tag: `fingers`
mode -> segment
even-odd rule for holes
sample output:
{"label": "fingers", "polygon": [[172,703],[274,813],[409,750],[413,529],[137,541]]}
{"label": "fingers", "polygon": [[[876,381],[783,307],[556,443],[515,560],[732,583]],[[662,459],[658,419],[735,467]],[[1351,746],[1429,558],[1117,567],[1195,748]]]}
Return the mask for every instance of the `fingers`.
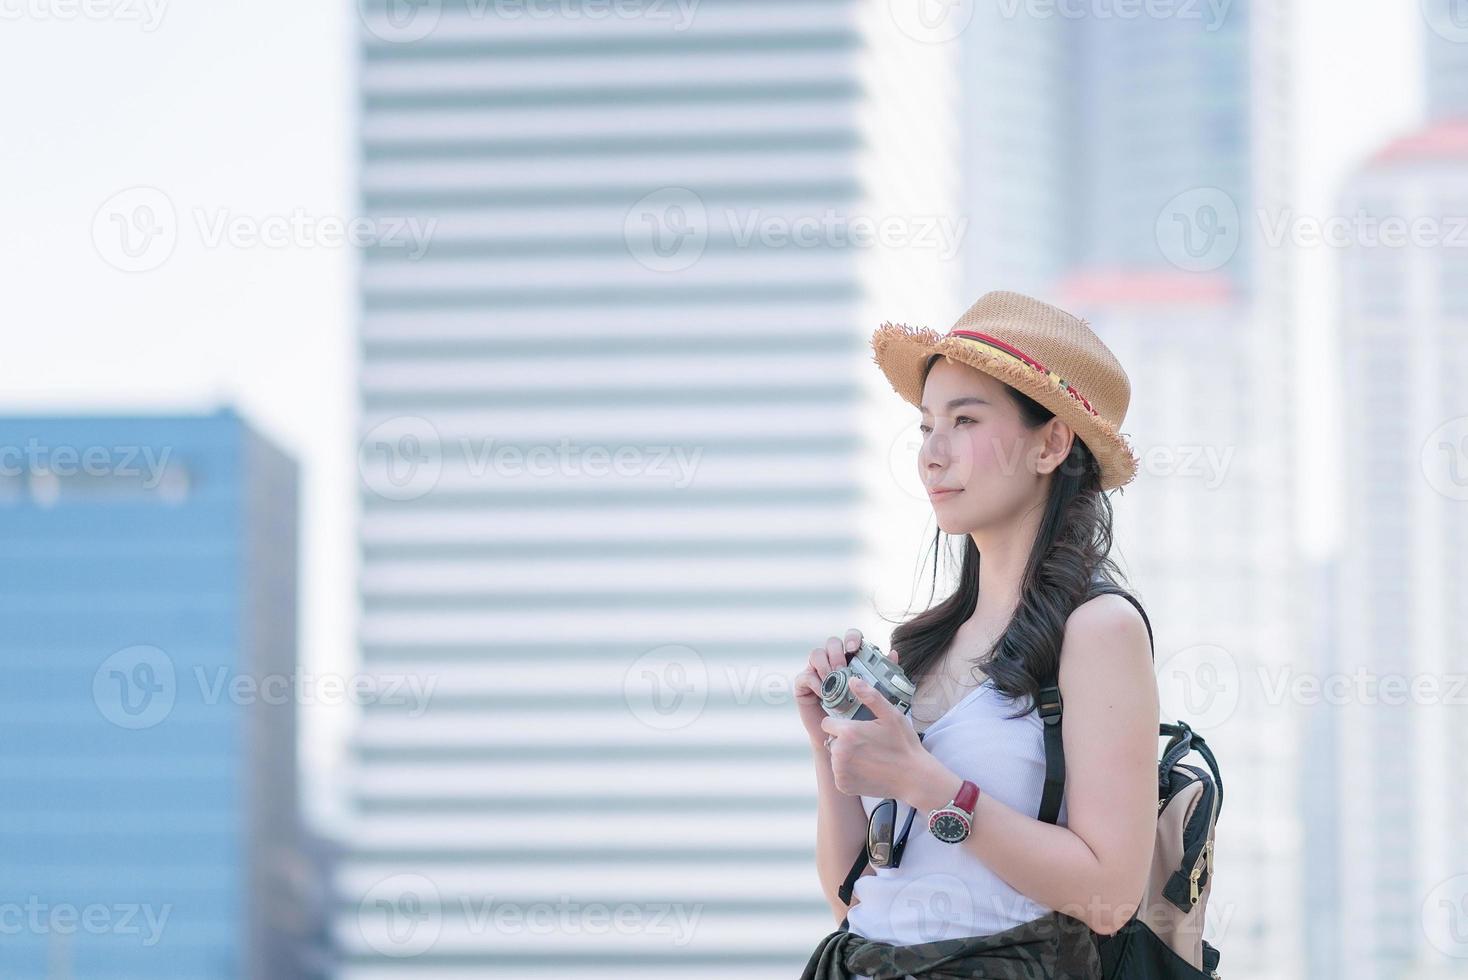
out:
{"label": "fingers", "polygon": [[860,677],[852,677],[850,685],[851,691],[862,703],[872,710],[877,719],[896,716],[898,712],[894,705],[873,687]]}
{"label": "fingers", "polygon": [[847,630],[844,636],[844,652],[848,654],[853,654],[859,651],[863,640],[863,635],[859,629],[852,628]]}
{"label": "fingers", "polygon": [[847,658],[844,641],[840,637],[832,636],[827,639],[825,647],[828,671],[846,666]]}
{"label": "fingers", "polygon": [[795,676],[795,693],[797,697],[813,696],[819,694],[821,682],[813,666],[808,666]]}
{"label": "fingers", "polygon": [[850,729],[850,726],[858,723],[848,719],[839,718],[832,716],[827,716],[821,720],[820,725],[821,729],[829,735],[838,736]]}
{"label": "fingers", "polygon": [[815,670],[816,681],[825,681],[826,675],[836,669],[846,667],[846,659],[836,663],[831,663],[831,643],[826,640],[826,646],[813,648],[810,652],[810,669]]}

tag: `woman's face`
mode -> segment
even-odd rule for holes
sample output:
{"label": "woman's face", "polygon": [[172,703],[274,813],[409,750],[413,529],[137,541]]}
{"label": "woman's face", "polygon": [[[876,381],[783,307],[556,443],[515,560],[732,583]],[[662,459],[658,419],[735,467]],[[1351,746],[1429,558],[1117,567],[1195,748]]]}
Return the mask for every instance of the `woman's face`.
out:
{"label": "woman's face", "polygon": [[1054,418],[1034,431],[1023,425],[1019,408],[1002,382],[970,367],[940,357],[926,378],[922,402],[922,445],[918,457],[919,475],[927,489],[940,529],[951,534],[964,534],[1013,519],[1040,500],[1041,482],[1068,454],[1071,436],[1068,427]]}

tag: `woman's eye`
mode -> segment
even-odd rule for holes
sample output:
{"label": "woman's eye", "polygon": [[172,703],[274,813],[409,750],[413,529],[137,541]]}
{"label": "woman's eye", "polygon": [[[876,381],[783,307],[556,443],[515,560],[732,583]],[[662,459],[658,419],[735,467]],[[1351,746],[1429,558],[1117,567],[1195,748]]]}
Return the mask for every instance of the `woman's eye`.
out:
{"label": "woman's eye", "polygon": [[[975,420],[971,418],[963,416],[959,416],[955,421],[955,426],[965,422],[974,422]],[[919,427],[920,431],[924,434],[929,434],[932,430],[931,426],[920,424]]]}

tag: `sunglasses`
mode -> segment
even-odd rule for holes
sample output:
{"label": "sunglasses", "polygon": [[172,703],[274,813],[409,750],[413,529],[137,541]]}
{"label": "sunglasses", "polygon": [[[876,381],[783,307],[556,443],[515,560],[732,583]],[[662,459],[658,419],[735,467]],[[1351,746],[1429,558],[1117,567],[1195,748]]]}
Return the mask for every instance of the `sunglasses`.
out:
{"label": "sunglasses", "polygon": [[[897,811],[897,800],[888,798],[884,800],[874,808],[869,818],[867,837],[867,855],[872,868],[897,868],[900,863],[916,813],[916,808],[910,809],[899,837],[895,835]],[[918,733],[918,740],[922,741],[923,733]]]}

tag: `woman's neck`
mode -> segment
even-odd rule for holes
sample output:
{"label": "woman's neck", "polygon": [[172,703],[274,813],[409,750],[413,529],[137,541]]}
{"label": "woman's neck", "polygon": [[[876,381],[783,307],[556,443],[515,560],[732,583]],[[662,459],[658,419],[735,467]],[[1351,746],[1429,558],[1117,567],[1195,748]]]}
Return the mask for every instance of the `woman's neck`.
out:
{"label": "woman's neck", "polygon": [[975,610],[970,619],[981,627],[985,624],[1002,630],[1012,616],[1019,603],[1021,588],[1043,515],[1043,508],[1033,508],[1002,525],[987,527],[969,533],[979,553],[979,592]]}

